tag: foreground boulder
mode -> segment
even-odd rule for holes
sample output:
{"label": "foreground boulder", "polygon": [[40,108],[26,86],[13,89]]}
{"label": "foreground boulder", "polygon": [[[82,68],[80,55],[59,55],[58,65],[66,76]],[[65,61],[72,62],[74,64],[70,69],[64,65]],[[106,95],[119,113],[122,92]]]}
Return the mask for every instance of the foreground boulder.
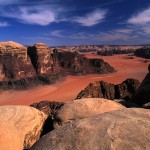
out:
{"label": "foreground boulder", "polygon": [[42,138],[36,143],[32,146],[30,150],[80,150],[78,149],[87,150],[104,150],[109,149],[113,150],[122,149],[126,150],[130,149],[134,150],[141,149],[149,149],[150,145],[150,135],[149,137],[150,132],[149,127],[150,129],[150,111],[145,109],[129,108],[131,109],[126,109],[104,113],[96,116],[75,121],[53,131]]}
{"label": "foreground boulder", "polygon": [[5,150],[18,150],[27,149],[29,148],[39,139],[42,128],[44,122],[47,117],[46,115],[34,108],[26,106],[1,106],[0,109],[0,149]]}
{"label": "foreground boulder", "polygon": [[137,104],[141,106],[142,105],[147,103],[150,102],[150,63],[148,69],[149,72],[146,76],[142,82],[135,95],[136,96],[134,96],[132,101]]}
{"label": "foreground boulder", "polygon": [[56,114],[55,118],[58,123],[62,125],[62,124],[70,122],[74,120],[79,119],[85,118],[100,114],[106,112],[116,110],[124,109],[125,107],[120,104],[116,102],[114,102],[110,100],[98,98],[86,98],[88,99],[75,100],[67,103],[62,107],[61,108]]}
{"label": "foreground boulder", "polygon": [[98,81],[94,83],[91,83],[83,90],[77,95],[77,99],[86,98],[104,98],[113,100],[114,99],[123,99],[130,100],[134,94],[135,94],[138,87],[139,87],[140,83],[138,80],[130,78],[131,79],[127,79],[120,84],[116,84],[116,85],[102,81]]}

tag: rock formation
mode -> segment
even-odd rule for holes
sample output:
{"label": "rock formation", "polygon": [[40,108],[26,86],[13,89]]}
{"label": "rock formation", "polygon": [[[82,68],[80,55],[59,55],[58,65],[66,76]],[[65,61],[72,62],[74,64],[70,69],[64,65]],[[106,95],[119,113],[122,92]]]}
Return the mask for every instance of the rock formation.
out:
{"label": "rock formation", "polygon": [[112,67],[107,63],[105,62],[101,59],[89,59],[85,57],[84,56],[79,54],[76,52],[59,52],[58,55],[58,61],[60,65],[62,68],[67,69],[68,72],[72,74],[80,74],[97,73],[110,73],[115,71],[113,67]]}
{"label": "rock formation", "polygon": [[57,49],[49,49],[48,46],[42,43],[38,43],[34,45],[27,48],[24,46],[14,42],[0,42],[0,89],[22,89],[40,84],[49,84],[53,83],[60,78],[64,77],[68,74],[72,74],[77,75],[92,73],[108,73],[113,72],[116,70],[115,69],[101,59],[88,59],[81,55],[75,52],[58,51]]}
{"label": "rock formation", "polygon": [[57,102],[51,101],[53,102],[49,101],[42,101],[40,102],[34,103],[30,105],[30,106],[35,108],[41,111],[47,115],[50,115],[52,118],[54,115],[57,111],[58,110],[65,104],[62,102]]}
{"label": "rock formation", "polygon": [[132,108],[126,109],[114,111],[109,112],[83,119],[81,119],[65,125],[49,133],[32,146],[30,150],[50,150],[48,149],[55,150],[80,150],[78,149],[87,150],[104,150],[109,149],[113,150],[120,149],[131,149],[135,150],[140,149],[149,149],[150,145],[150,135],[149,137],[150,132],[149,127],[150,129],[150,111],[145,109]]}
{"label": "rock formation", "polygon": [[1,81],[16,80],[23,78],[31,77],[35,75],[35,72],[31,63],[30,59],[27,54],[27,48],[17,43],[13,42],[0,42],[0,79]]}
{"label": "rock formation", "polygon": [[23,148],[26,149],[30,148],[39,138],[41,133],[44,122],[47,117],[44,113],[41,112],[34,108],[26,106],[1,106],[0,109],[0,149],[5,150],[22,150]]}
{"label": "rock formation", "polygon": [[41,111],[47,115],[48,115],[48,117],[45,122],[43,128],[43,132],[42,130],[41,136],[42,136],[53,130],[54,130],[54,125],[56,121],[54,117],[57,112],[64,104],[63,102],[56,102],[52,101],[54,102],[46,101],[42,101],[40,102],[34,103],[30,105],[30,106],[35,108]]}
{"label": "rock formation", "polygon": [[140,85],[140,86],[137,91],[134,97],[133,98],[132,102],[133,102],[141,106],[142,105],[146,103],[150,102],[150,65],[149,63],[148,70],[149,72],[144,79]]}
{"label": "rock formation", "polygon": [[113,84],[102,81],[94,82],[96,83],[91,83],[83,90],[77,95],[77,99],[86,98],[104,98],[112,100],[115,99],[125,99],[129,100],[135,93],[140,84],[138,80],[134,79],[131,78],[124,81],[120,84],[115,85]]}
{"label": "rock formation", "polygon": [[146,47],[144,47],[137,49],[134,53],[136,56],[145,58],[150,59],[150,46]]}
{"label": "rock formation", "polygon": [[76,100],[63,104],[65,105],[59,109],[56,114],[55,116],[55,120],[59,122],[57,123],[61,125],[63,124],[74,121],[74,120],[81,119],[89,117],[100,114],[102,113],[111,111],[116,110],[120,110],[125,108],[125,107],[118,103],[110,100],[98,98],[88,98],[84,99]]}
{"label": "rock formation", "polygon": [[28,54],[30,57],[33,65],[35,69],[37,74],[48,74],[52,73],[53,69],[53,63],[50,51],[47,45],[46,45],[42,43],[38,43],[33,46],[29,46],[28,49]]}

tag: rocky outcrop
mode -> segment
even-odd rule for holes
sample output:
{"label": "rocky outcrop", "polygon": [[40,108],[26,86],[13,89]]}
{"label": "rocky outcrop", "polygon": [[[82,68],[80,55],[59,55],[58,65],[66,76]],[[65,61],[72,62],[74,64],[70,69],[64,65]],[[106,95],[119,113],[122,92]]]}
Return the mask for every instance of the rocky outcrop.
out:
{"label": "rocky outcrop", "polygon": [[83,90],[78,94],[76,99],[87,98],[104,98],[112,100],[115,99],[123,99],[130,100],[135,93],[140,84],[138,80],[130,78],[124,81],[120,84],[115,85],[113,84],[102,81],[94,82],[96,83],[91,83]]}
{"label": "rocky outcrop", "polygon": [[109,149],[113,150],[120,149],[131,149],[135,150],[140,149],[149,149],[150,145],[150,135],[149,137],[150,132],[149,127],[150,129],[150,111],[145,109],[129,108],[131,109],[126,109],[104,113],[96,116],[78,120],[71,123],[65,125],[49,133],[32,146],[30,150],[50,150],[48,149],[55,150],[76,150],[80,149],[85,150],[104,150]]}
{"label": "rocky outcrop", "polygon": [[54,130],[54,125],[56,121],[54,117],[57,112],[64,104],[63,102],[56,102],[52,101],[54,102],[46,101],[42,101],[40,102],[34,103],[30,105],[30,106],[35,108],[41,111],[45,114],[49,116],[48,117],[45,122],[43,128],[43,132],[42,130],[41,136],[42,136],[53,130]]}
{"label": "rocky outcrop", "polygon": [[84,56],[79,54],[76,52],[59,52],[57,58],[58,56],[58,61],[61,67],[68,70],[67,71],[67,72],[73,74],[81,74],[98,73],[110,73],[115,71],[115,69],[101,59],[89,59],[85,57]]}
{"label": "rocky outcrop", "polygon": [[55,117],[54,116],[57,111],[58,110],[65,104],[62,102],[57,102],[51,101],[53,102],[49,101],[39,101],[41,102],[34,103],[30,105],[30,106],[35,108],[41,111],[47,115],[50,115],[51,117]]}
{"label": "rocky outcrop", "polygon": [[43,113],[39,111],[34,108],[26,106],[1,106],[0,109],[0,149],[5,150],[22,150],[23,148],[26,149],[30,148],[39,138],[42,130],[43,125],[47,116]]}
{"label": "rocky outcrop", "polygon": [[132,102],[133,102],[141,106],[142,105],[146,103],[150,102],[150,65],[149,63],[148,70],[149,72],[144,79],[140,85],[140,86],[137,91],[132,100]]}
{"label": "rocky outcrop", "polygon": [[[26,47],[17,43],[13,42],[0,42],[0,89],[24,89],[28,87],[36,86],[40,84],[49,84],[53,83],[57,80],[69,74],[77,75],[93,73],[108,73],[113,72],[116,70],[115,69],[101,59],[88,59],[81,55],[76,52],[58,51],[57,49],[53,49],[48,48],[48,46],[43,43],[38,43],[32,46]],[[30,85],[27,83],[31,83]]]}
{"label": "rocky outcrop", "polygon": [[30,60],[30,59],[27,54],[27,48],[17,43],[13,42],[0,42],[0,79],[1,81],[16,80],[23,78],[31,77],[35,75],[35,72]]}
{"label": "rocky outcrop", "polygon": [[111,111],[116,110],[120,110],[125,108],[124,106],[116,102],[111,101],[106,99],[96,98],[85,98],[87,99],[76,100],[63,104],[65,105],[58,110],[55,116],[55,119],[58,123],[60,125],[76,120],[85,118],[100,114],[102,113]]}
{"label": "rocky outcrop", "polygon": [[97,52],[98,55],[105,56],[111,56],[115,54],[128,54],[136,52],[135,51],[135,49],[128,49],[124,50],[118,49],[110,49],[112,50],[106,49],[108,50],[102,50]]}
{"label": "rocky outcrop", "polygon": [[37,74],[49,74],[53,72],[53,63],[50,50],[49,50],[48,46],[43,43],[38,43],[33,46],[29,46],[28,49],[28,54],[30,57],[33,65],[35,69]]}
{"label": "rocky outcrop", "polygon": [[137,49],[134,53],[136,56],[145,58],[150,59],[150,47],[148,46],[149,47],[144,47]]}

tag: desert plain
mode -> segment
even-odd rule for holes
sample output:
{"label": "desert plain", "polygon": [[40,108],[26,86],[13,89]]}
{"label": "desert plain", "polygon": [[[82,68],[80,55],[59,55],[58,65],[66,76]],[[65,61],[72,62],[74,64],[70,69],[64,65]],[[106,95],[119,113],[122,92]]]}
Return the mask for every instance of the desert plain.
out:
{"label": "desert plain", "polygon": [[116,84],[120,83],[126,79],[129,78],[133,78],[137,79],[141,82],[143,80],[145,76],[148,72],[147,67],[148,67],[148,63],[144,62],[146,60],[143,58],[138,57],[134,56],[130,56],[129,54],[116,55],[110,56],[100,56],[95,54],[87,53],[86,52],[85,56],[89,58],[101,58],[105,61],[109,63],[110,65],[116,69],[116,72],[107,74],[92,74],[88,75],[74,76],[70,75],[63,79],[58,81],[54,84],[51,85],[39,86],[25,90],[14,91],[14,90],[5,91],[1,91],[0,94],[0,105],[29,105],[35,102],[46,100],[50,101],[65,102],[70,101],[75,99],[78,93],[82,90],[89,84],[93,82],[102,80],[108,82]]}

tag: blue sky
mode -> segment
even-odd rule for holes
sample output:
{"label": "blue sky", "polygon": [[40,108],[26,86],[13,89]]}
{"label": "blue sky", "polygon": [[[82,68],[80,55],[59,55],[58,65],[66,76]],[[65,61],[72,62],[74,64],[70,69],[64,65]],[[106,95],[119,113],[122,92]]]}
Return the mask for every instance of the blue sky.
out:
{"label": "blue sky", "polygon": [[42,42],[47,44],[50,46],[92,44],[129,44],[133,45],[142,44],[146,44],[150,43],[150,0],[0,0],[0,41],[6,41],[10,40],[15,41],[21,43],[25,45],[31,45],[38,42]]}

